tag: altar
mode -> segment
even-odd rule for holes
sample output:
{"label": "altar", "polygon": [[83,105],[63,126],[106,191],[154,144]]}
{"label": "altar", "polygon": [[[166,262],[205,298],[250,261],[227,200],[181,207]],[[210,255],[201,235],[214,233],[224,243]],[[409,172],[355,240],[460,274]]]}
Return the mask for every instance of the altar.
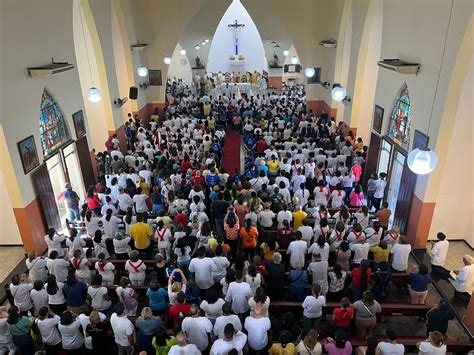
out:
{"label": "altar", "polygon": [[241,73],[246,72],[245,67],[245,61],[244,59],[240,60],[239,59],[235,59],[233,60],[229,60],[230,68],[229,72],[230,71],[232,73]]}
{"label": "altar", "polygon": [[[228,96],[232,96],[232,87],[236,85],[238,87],[241,94],[245,94],[249,97],[253,95],[251,83],[228,83],[228,89],[226,89],[226,87],[227,83],[222,83],[221,86],[221,93],[225,93],[227,97]],[[226,91],[230,91],[229,93]]]}

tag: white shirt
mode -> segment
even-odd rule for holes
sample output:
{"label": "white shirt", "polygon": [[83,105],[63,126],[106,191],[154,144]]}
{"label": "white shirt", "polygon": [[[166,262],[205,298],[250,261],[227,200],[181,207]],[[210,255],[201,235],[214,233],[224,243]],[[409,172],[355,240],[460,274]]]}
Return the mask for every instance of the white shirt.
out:
{"label": "white shirt", "polygon": [[146,202],[148,198],[149,197],[145,194],[138,194],[140,195],[135,195],[133,198],[133,203],[135,204],[135,208],[137,213],[142,213],[147,211],[148,209]]}
{"label": "white shirt", "polygon": [[106,216],[103,217],[102,220],[104,232],[104,237],[108,239],[112,239],[116,236],[115,235],[119,230],[119,225],[122,221],[121,219],[113,215],[112,215],[109,221],[106,220]]}
{"label": "white shirt", "polygon": [[[310,247],[308,251],[308,254],[315,255],[320,255],[322,261],[328,261],[330,251],[329,244],[327,243],[325,243],[322,249],[317,243],[313,243]],[[313,260],[314,262],[314,258],[312,256]]]}
{"label": "white shirt", "polygon": [[92,308],[93,308],[99,311],[104,311],[110,308],[111,304],[112,304],[110,300],[105,300],[104,295],[108,294],[108,291],[106,287],[102,287],[96,288],[89,286],[87,292],[87,293],[91,298],[91,302]]}
{"label": "white shirt", "polygon": [[104,271],[102,271],[99,265],[99,264],[98,260],[95,264],[95,268],[97,271],[102,277],[103,282],[113,282],[115,277],[114,273],[115,267],[111,262],[106,263],[103,267]]}
{"label": "white shirt", "polygon": [[221,256],[216,256],[212,258],[213,261],[216,266],[216,270],[214,271],[213,272],[213,278],[215,282],[220,282],[220,280],[226,276],[227,269],[230,265],[230,264],[229,260],[225,257]]}
{"label": "white shirt", "polygon": [[217,267],[211,258],[204,257],[206,258],[193,258],[189,265],[189,271],[195,273],[195,277],[196,285],[201,289],[208,289],[214,285],[213,272],[217,271]]}
{"label": "white shirt", "polygon": [[183,321],[181,327],[184,332],[186,332],[187,336],[188,342],[194,344],[198,349],[202,351],[206,349],[208,345],[208,333],[211,333],[212,329],[212,324],[208,318],[204,317],[186,317]]}
{"label": "white shirt", "polygon": [[355,243],[350,245],[350,249],[355,252],[354,253],[353,263],[360,264],[362,260],[367,259],[368,259],[368,255],[370,247],[370,243]]}
{"label": "white shirt", "polygon": [[28,275],[31,282],[33,283],[38,280],[45,281],[46,281],[47,275],[48,274],[46,266],[46,260],[45,260],[41,258],[37,257],[30,262],[30,260],[26,258],[26,265],[29,271]]}
{"label": "white shirt", "polygon": [[[63,291],[64,284],[62,283],[57,283],[58,289],[56,293],[54,294],[48,294],[48,303],[54,305],[60,305],[66,303],[66,299],[65,298],[62,289]],[[47,291],[47,285],[49,284],[45,284],[44,286]]]}
{"label": "white shirt", "polygon": [[219,298],[215,303],[211,304],[210,304],[205,300],[201,302],[200,307],[205,313],[205,315],[208,319],[212,320],[216,320],[219,316],[222,316],[222,307],[225,302],[222,298]]}
{"label": "white shirt", "polygon": [[449,246],[449,242],[445,239],[446,240],[436,242],[433,246],[431,252],[431,264],[434,265],[439,266],[443,266],[445,262],[448,252]]}
{"label": "white shirt", "polygon": [[30,292],[33,288],[33,284],[20,284],[18,285],[10,284],[10,289],[11,293],[14,298],[14,304],[18,307],[21,312],[26,311],[34,307],[33,306],[30,296]]}
{"label": "white shirt", "polygon": [[35,322],[38,328],[41,335],[42,341],[45,345],[53,346],[59,344],[61,341],[61,337],[57,328],[61,318],[57,315],[55,315],[51,318],[47,318],[43,320],[38,319],[37,318]]}
{"label": "white shirt", "polygon": [[50,235],[46,235],[45,234],[44,239],[48,247],[48,254],[46,255],[50,255],[51,251],[56,250],[58,253],[58,257],[60,257],[64,256],[64,252],[61,243],[67,238],[63,235],[54,235],[52,239],[48,236]]}
{"label": "white shirt", "polygon": [[215,323],[214,326],[213,332],[215,336],[216,336],[220,339],[224,338],[224,329],[227,324],[230,323],[233,325],[235,330],[241,331],[242,329],[242,325],[240,320],[238,316],[234,314],[230,314],[232,315],[224,315],[217,318]]}
{"label": "white shirt", "polygon": [[307,296],[303,302],[302,306],[303,308],[303,315],[308,318],[317,318],[322,316],[322,309],[323,307],[326,303],[325,297],[321,295],[317,297],[317,298],[311,295],[312,296]]}
{"label": "white shirt", "polygon": [[305,255],[307,251],[307,242],[303,240],[295,240],[290,243],[287,250],[287,254],[290,254],[290,263],[291,267],[295,268],[296,267],[296,263],[301,263],[301,265],[304,265],[305,257]]}
{"label": "white shirt", "polygon": [[[129,275],[129,279],[134,281],[137,280],[144,280],[145,278],[145,272],[147,267],[143,261],[139,260],[136,262],[132,262],[131,260],[127,260],[125,264],[125,270],[128,271]],[[138,269],[138,271],[135,270]]]}
{"label": "white shirt", "polygon": [[119,207],[120,209],[121,210],[126,212],[128,209],[129,208],[133,206],[133,201],[131,197],[126,193],[124,192],[125,193],[120,193],[117,198]]}
{"label": "white shirt", "polygon": [[126,238],[118,239],[114,238],[113,241],[114,250],[116,254],[123,254],[127,253],[129,247],[129,243],[131,239],[130,237],[124,237]]}
{"label": "white shirt", "polygon": [[269,318],[267,317],[256,318],[252,317],[247,317],[244,322],[244,326],[247,331],[248,335],[248,343],[251,348],[255,350],[260,350],[267,346],[268,342],[268,332],[271,328],[271,323]]}
{"label": "white shirt", "polygon": [[391,264],[394,269],[401,272],[407,270],[408,266],[408,261],[409,255],[411,251],[411,245],[409,244],[397,244],[392,247],[391,252],[393,255],[392,264]]}
{"label": "white shirt", "polygon": [[121,346],[126,347],[130,346],[129,339],[128,341],[128,336],[132,336],[134,333],[134,327],[132,322],[125,316],[119,316],[115,313],[113,313],[110,319],[111,326],[113,331],[116,343]]}
{"label": "white shirt", "polygon": [[67,279],[68,271],[70,265],[71,264],[63,259],[50,259],[48,258],[46,262],[47,262],[47,267],[49,271],[49,273],[55,275],[57,283],[61,283],[63,282]]}
{"label": "white shirt", "polygon": [[228,302],[232,302],[232,309],[235,314],[244,313],[249,310],[248,299],[252,296],[252,292],[250,286],[245,282],[231,282],[228,288],[225,299]]}
{"label": "white shirt", "polygon": [[233,337],[232,341],[228,341],[224,339],[219,339],[214,342],[211,348],[210,353],[212,355],[220,355],[227,354],[230,350],[235,349],[237,350],[238,354],[242,355],[243,354],[242,350],[245,345],[247,341],[247,336],[239,330]]}
{"label": "white shirt", "polygon": [[292,219],[292,215],[291,211],[287,211],[281,210],[283,211],[279,211],[277,215],[278,227],[276,228],[282,228],[283,226],[283,221],[286,220],[291,223]]}
{"label": "white shirt", "polygon": [[38,314],[39,309],[43,307],[48,307],[48,296],[47,292],[44,288],[39,291],[32,289],[30,293],[30,297],[32,301],[35,311],[34,313],[36,317]]}
{"label": "white shirt", "polygon": [[381,351],[381,355],[402,355],[405,353],[405,349],[403,344],[394,344],[387,342],[379,342],[378,347]]}
{"label": "white shirt", "polygon": [[193,344],[188,344],[184,346],[175,345],[171,347],[168,353],[168,355],[200,355],[201,351]]}
{"label": "white shirt", "polygon": [[58,326],[59,332],[61,333],[62,341],[62,348],[66,350],[72,350],[80,348],[84,343],[84,338],[83,333],[79,331],[81,324],[76,318],[72,323],[68,325],[64,325],[60,324]]}
{"label": "white shirt", "polygon": [[384,191],[387,183],[385,180],[379,179],[375,181],[375,187],[376,189],[374,195],[375,198],[383,198],[384,196]]}
{"label": "white shirt", "polygon": [[474,264],[470,265],[466,265],[460,269],[455,281],[455,289],[459,292],[472,292],[474,288]]}
{"label": "white shirt", "polygon": [[427,341],[424,341],[420,343],[419,348],[419,355],[445,355],[447,350],[446,345],[444,344],[440,347],[436,347],[431,344],[431,343]]}

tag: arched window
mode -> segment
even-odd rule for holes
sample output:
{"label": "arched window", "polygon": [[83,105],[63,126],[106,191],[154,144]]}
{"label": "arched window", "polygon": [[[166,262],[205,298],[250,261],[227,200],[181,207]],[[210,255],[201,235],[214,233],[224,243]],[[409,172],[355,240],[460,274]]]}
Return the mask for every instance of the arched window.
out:
{"label": "arched window", "polygon": [[40,110],[39,127],[40,125],[40,138],[43,155],[46,157],[50,155],[65,143],[71,139],[70,136],[66,120],[59,106],[50,93],[47,88],[45,88],[42,95]]}
{"label": "arched window", "polygon": [[410,133],[411,117],[412,115],[410,101],[407,85],[408,84],[404,83],[399,91],[393,106],[391,112],[389,119],[389,123],[388,127],[387,136],[393,139],[397,144],[401,145],[404,149],[408,149]]}

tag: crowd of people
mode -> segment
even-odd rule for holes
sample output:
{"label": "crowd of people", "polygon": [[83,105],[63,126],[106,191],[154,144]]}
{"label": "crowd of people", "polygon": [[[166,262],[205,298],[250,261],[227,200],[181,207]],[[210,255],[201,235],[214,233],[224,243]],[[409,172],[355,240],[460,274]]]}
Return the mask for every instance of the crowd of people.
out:
{"label": "crowd of people", "polygon": [[[196,97],[177,81],[173,86],[173,99],[161,113],[157,108],[148,123],[130,115],[125,125],[127,152],[122,154],[117,136],[110,137],[105,144],[107,151],[97,154],[98,183],[88,189],[84,205],[69,184],[63,194],[70,212],[68,236],[51,229],[45,237],[48,250],[46,259],[31,252],[26,262],[28,274],[14,276],[10,285],[13,305],[0,313],[0,353],[5,348],[28,355],[39,348],[50,354],[116,353],[171,354],[267,354],[321,354],[323,349],[330,354],[404,354],[404,345],[397,342],[397,332],[389,327],[382,342],[372,335],[384,301],[392,296],[391,273],[409,272],[411,303],[425,303],[431,278],[423,264],[417,269],[409,266],[408,259],[411,248],[396,226],[388,229],[391,212],[384,201],[385,173],[370,176],[364,193],[363,175],[367,146],[341,125],[336,125],[324,110],[319,116],[306,109],[304,86],[297,85],[277,93],[260,94],[255,97]],[[421,354],[445,354],[444,337],[452,315],[446,302],[442,300],[427,316],[427,339],[417,344]],[[221,165],[223,155],[236,153],[223,150],[227,127],[243,134],[246,150],[244,171],[225,171]],[[280,301],[299,302],[296,312],[280,314],[271,304]],[[366,340],[366,345],[352,349],[351,335]],[[323,310],[329,300],[340,304],[326,317]]]}

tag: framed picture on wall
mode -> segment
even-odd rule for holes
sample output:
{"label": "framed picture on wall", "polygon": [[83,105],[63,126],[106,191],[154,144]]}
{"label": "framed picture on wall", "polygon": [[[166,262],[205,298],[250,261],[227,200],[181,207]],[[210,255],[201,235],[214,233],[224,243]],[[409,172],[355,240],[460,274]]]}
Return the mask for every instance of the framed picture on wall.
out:
{"label": "framed picture on wall", "polygon": [[85,124],[84,119],[84,115],[82,110],[80,110],[73,114],[72,113],[73,122],[76,134],[76,138],[78,139],[86,134]]}
{"label": "framed picture on wall", "polygon": [[149,85],[152,86],[162,86],[162,79],[161,70],[150,70],[148,71],[149,81]]}
{"label": "framed picture on wall", "polygon": [[375,104],[374,113],[373,130],[380,134],[381,134],[382,129],[383,119],[384,109],[381,107]]}
{"label": "framed picture on wall", "polygon": [[414,134],[413,145],[412,149],[421,148],[426,148],[428,145],[429,140],[429,136],[428,136],[420,131],[419,130],[415,130]]}
{"label": "framed picture on wall", "polygon": [[17,143],[20,155],[21,160],[25,175],[33,170],[40,165],[35,143],[34,136],[32,135]]}

